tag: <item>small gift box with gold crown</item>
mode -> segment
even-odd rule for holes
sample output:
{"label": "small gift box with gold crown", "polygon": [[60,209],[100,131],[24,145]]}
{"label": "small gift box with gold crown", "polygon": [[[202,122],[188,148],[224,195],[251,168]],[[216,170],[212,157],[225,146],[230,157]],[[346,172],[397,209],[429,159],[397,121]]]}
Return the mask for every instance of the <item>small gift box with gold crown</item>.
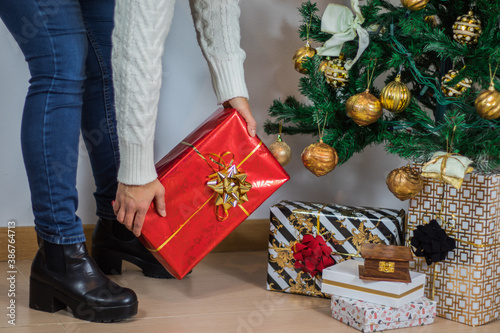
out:
{"label": "small gift box with gold crown", "polygon": [[[421,256],[410,264],[410,269],[427,274],[426,296],[437,302],[437,315],[449,319],[473,326],[485,324],[500,317],[500,304],[499,300],[500,288],[497,277],[500,270],[500,175],[496,173],[465,172],[469,167],[466,161],[455,162],[460,166],[461,173],[451,176],[449,162],[452,155],[444,153],[427,164],[436,164],[440,165],[433,170],[434,178],[425,178],[422,192],[410,200],[408,218],[407,245],[412,245],[415,255]],[[448,163],[442,164],[447,155]],[[425,172],[430,172],[424,164]]]}
{"label": "small gift box with gold crown", "polygon": [[165,188],[167,217],[160,217],[153,208],[148,211],[142,231],[141,240],[170,273],[180,280],[221,241],[269,197],[275,191],[290,178],[271,153],[258,137],[250,137],[247,133],[246,122],[235,109],[219,109],[189,135],[169,153],[156,164],[158,178]]}
{"label": "small gift box with gold crown", "polygon": [[369,243],[400,245],[403,238],[402,230],[405,214],[404,210],[397,210],[377,208],[353,207],[331,204],[327,204],[292,201],[283,201],[271,207],[271,216],[269,246],[267,290],[313,296],[330,297],[321,291],[322,278],[321,273],[323,269],[349,258],[360,256],[361,244]]}
{"label": "small gift box with gold crown", "polygon": [[398,246],[378,244],[363,244],[361,248],[361,255],[364,259],[364,265],[359,265],[359,278],[366,280],[391,281],[411,283],[411,278],[409,270],[409,262],[413,260],[413,256],[410,248],[403,246]]}

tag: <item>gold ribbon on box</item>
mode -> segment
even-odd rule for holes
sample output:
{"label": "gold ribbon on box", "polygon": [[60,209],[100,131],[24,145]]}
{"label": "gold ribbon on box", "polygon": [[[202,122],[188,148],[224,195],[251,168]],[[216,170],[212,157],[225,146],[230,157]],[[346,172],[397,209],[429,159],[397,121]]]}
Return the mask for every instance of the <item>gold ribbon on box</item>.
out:
{"label": "gold ribbon on box", "polygon": [[421,175],[424,177],[431,178],[446,182],[454,187],[458,190],[461,187],[465,174],[472,172],[473,168],[469,165],[473,162],[466,157],[455,153],[439,152],[435,152],[430,161],[424,164]]}
{"label": "gold ribbon on box", "polygon": [[[249,201],[247,194],[251,189],[252,185],[246,181],[247,175],[239,170],[242,164],[256,152],[262,146],[262,140],[256,146],[238,165],[234,165],[234,154],[230,152],[226,152],[220,155],[216,154],[208,154],[209,158],[214,164],[218,166],[218,170],[214,167],[200,151],[193,145],[187,142],[183,141],[181,143],[188,146],[194,150],[200,158],[202,158],[212,170],[214,172],[208,176],[209,180],[206,185],[213,189],[214,193],[190,216],[169,236],[167,240],[155,249],[148,249],[153,252],[158,252],[173,239],[196,214],[215,197],[214,207],[216,216],[219,221],[223,221],[229,217],[229,208],[238,207],[248,216],[250,215],[246,209],[241,205],[245,202]],[[231,161],[226,165],[224,157],[232,155]],[[224,214],[218,213],[221,208]]]}
{"label": "gold ribbon on box", "polygon": [[[455,241],[461,244],[463,244],[468,245],[477,249],[493,247],[500,246],[500,242],[493,243],[489,244],[477,244],[477,243],[464,240],[456,238],[454,238]],[[437,277],[438,273],[436,269],[436,265],[440,264],[436,261],[432,267],[432,280],[431,285],[432,283],[431,294],[431,300],[434,300],[435,294],[435,281]],[[457,231],[450,228],[447,232],[445,228],[446,233],[448,236],[452,236],[457,233]],[[411,227],[407,230],[412,231],[416,229],[416,228]],[[425,220],[423,223],[426,224]],[[452,216],[454,216],[453,213]]]}
{"label": "gold ribbon on box", "polygon": [[[234,165],[234,154],[227,152],[222,155],[210,154],[218,160],[214,160],[211,156],[210,160],[218,165],[220,169],[209,176],[208,187],[212,189],[216,194],[215,202],[217,219],[222,220],[226,219],[229,215],[229,209],[238,206],[244,210],[241,204],[248,201],[247,191],[248,193],[253,185],[246,181],[247,174],[239,171],[236,165]],[[224,157],[230,155],[232,155],[231,161],[226,165]],[[223,214],[219,213],[220,208],[223,210]]]}

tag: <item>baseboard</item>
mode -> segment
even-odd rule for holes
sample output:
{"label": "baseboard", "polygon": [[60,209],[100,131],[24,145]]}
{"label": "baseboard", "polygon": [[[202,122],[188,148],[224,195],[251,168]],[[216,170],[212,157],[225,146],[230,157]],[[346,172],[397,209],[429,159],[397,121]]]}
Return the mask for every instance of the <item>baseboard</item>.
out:
{"label": "baseboard", "polygon": [[[255,251],[267,249],[268,244],[269,224],[269,220],[265,219],[253,219],[245,221],[239,226],[211,252]],[[33,227],[15,227],[15,257],[16,261],[23,260],[32,260],[37,250],[36,234]],[[8,249],[7,244],[8,234],[8,227],[0,227],[0,235],[1,243],[6,245],[0,246],[0,261],[6,261],[8,258]],[[84,225],[84,230],[87,240],[87,246],[90,248],[91,235],[95,225]]]}

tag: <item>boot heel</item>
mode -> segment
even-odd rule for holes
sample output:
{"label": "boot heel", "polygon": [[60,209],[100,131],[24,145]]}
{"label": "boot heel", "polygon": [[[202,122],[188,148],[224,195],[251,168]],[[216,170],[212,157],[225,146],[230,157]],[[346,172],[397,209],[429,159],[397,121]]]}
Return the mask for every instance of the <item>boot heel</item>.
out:
{"label": "boot heel", "polygon": [[51,286],[30,277],[29,307],[31,308],[42,311],[53,313],[65,308],[66,308],[66,305],[57,299],[55,297],[54,288]]}
{"label": "boot heel", "polygon": [[121,274],[122,268],[122,257],[114,251],[109,250],[93,245],[92,246],[91,256],[96,262],[102,272],[106,275],[117,275]]}

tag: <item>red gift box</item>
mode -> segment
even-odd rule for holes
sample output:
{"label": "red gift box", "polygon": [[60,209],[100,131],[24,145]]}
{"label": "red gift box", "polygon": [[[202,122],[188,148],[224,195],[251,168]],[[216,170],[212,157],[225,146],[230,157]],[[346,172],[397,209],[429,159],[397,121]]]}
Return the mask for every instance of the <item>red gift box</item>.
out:
{"label": "red gift box", "polygon": [[198,264],[204,257],[284,183],[290,178],[268,149],[257,136],[252,138],[248,135],[246,122],[235,109],[219,109],[189,135],[169,153],[156,164],[158,178],[165,188],[166,217],[159,216],[153,206],[150,208],[145,219],[140,239],[170,273],[180,280]]}

